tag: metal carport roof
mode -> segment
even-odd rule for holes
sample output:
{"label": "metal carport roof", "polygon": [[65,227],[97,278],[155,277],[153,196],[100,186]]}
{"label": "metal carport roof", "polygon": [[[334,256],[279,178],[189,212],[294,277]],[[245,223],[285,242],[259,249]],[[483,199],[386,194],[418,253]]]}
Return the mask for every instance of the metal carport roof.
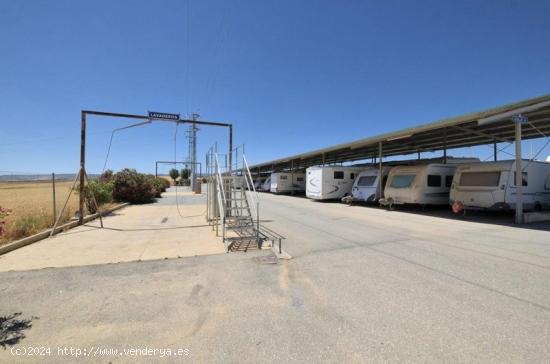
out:
{"label": "metal carport roof", "polygon": [[[384,157],[410,154],[420,152],[427,152],[502,142],[514,142],[515,126],[508,116],[520,113],[528,117],[529,122],[523,126],[523,139],[539,138],[550,133],[550,94],[542,96],[482,111],[418,126],[317,150],[257,164],[250,167],[253,172],[261,171],[282,170],[290,168],[303,168],[314,165],[355,161],[377,157],[379,153],[379,145],[382,144],[382,153]],[[489,123],[478,123],[479,119],[488,119],[493,122]]]}

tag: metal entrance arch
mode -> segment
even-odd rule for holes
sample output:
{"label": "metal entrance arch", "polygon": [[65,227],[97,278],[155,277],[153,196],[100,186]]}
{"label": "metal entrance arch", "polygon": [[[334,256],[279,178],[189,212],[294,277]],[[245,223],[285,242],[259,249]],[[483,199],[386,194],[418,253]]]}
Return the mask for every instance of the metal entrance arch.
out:
{"label": "metal entrance arch", "polygon": [[142,115],[119,113],[106,112],[89,110],[81,110],[81,137],[79,177],[80,181],[79,194],[79,225],[84,224],[84,203],[85,199],[84,190],[86,179],[85,157],[86,155],[86,134],[87,116],[97,116],[143,120],[151,122],[155,121],[172,122],[179,124],[192,124],[216,126],[227,127],[229,132],[228,139],[229,137],[228,146],[229,168],[231,168],[231,162],[233,145],[232,124],[228,123],[203,121],[188,119],[182,119],[179,114],[175,114],[149,111],[147,115]]}

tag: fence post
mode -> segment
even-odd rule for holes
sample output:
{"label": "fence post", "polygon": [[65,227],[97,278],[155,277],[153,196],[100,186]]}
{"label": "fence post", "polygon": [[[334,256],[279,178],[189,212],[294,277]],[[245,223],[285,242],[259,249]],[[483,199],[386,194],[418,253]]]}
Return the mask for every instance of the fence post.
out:
{"label": "fence post", "polygon": [[52,186],[53,204],[53,223],[54,225],[57,219],[56,204],[56,194],[55,177],[55,173],[52,173]]}

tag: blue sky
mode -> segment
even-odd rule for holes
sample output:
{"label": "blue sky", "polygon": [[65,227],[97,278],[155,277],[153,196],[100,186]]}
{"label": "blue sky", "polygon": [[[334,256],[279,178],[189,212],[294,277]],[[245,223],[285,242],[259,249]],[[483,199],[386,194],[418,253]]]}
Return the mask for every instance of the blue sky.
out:
{"label": "blue sky", "polygon": [[[188,114],[197,111],[204,120],[233,122],[236,144],[245,143],[247,155],[252,162],[264,161],[495,106],[535,96],[550,93],[550,27],[548,23],[549,1],[236,1],[40,1],[0,0],[0,170],[27,172],[72,172],[78,169],[80,109],[88,109],[141,114],[151,110]],[[129,130],[115,136],[108,168],[119,169],[127,166],[154,172],[154,161],[174,159],[174,125],[157,124]],[[96,117],[89,122],[88,170],[91,174],[102,169],[111,130],[131,122]],[[202,162],[206,149],[216,141],[226,144],[226,131],[203,127],[199,132],[199,157]],[[184,159],[188,153],[183,129],[178,132],[177,159]],[[492,154],[489,146],[456,152],[483,157]],[[526,156],[541,145],[542,141],[525,143]]]}

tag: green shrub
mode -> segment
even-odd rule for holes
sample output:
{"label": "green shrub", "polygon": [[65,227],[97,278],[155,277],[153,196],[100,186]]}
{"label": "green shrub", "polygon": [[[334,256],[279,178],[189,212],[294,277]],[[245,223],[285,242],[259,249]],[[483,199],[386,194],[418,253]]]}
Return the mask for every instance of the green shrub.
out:
{"label": "green shrub", "polygon": [[114,175],[112,170],[108,169],[103,172],[100,177],[100,182],[107,183],[112,181]]}
{"label": "green shrub", "polygon": [[[96,201],[98,206],[108,203],[112,202],[113,196],[113,182],[102,182],[90,181],[84,188],[86,206],[89,212],[93,214],[97,212],[95,203]],[[96,198],[94,203],[94,196]]]}
{"label": "green shrub", "polygon": [[170,182],[167,179],[159,177],[156,177],[156,182],[161,189],[161,192],[165,192],[170,186]]}
{"label": "green shrub", "polygon": [[152,176],[154,175],[147,175],[146,177],[152,185],[154,189],[155,197],[159,198],[161,197],[161,193],[165,192],[170,185],[169,181],[163,178]]}
{"label": "green shrub", "polygon": [[15,222],[14,230],[12,234],[17,237],[27,236],[32,234],[38,231],[47,226],[46,217],[45,215],[30,215],[19,218]]}
{"label": "green shrub", "polygon": [[134,203],[143,203],[152,202],[155,196],[158,194],[154,185],[154,177],[152,178],[144,174],[139,173],[134,169],[123,169],[123,170],[115,174],[113,180],[113,198],[118,201]]}

